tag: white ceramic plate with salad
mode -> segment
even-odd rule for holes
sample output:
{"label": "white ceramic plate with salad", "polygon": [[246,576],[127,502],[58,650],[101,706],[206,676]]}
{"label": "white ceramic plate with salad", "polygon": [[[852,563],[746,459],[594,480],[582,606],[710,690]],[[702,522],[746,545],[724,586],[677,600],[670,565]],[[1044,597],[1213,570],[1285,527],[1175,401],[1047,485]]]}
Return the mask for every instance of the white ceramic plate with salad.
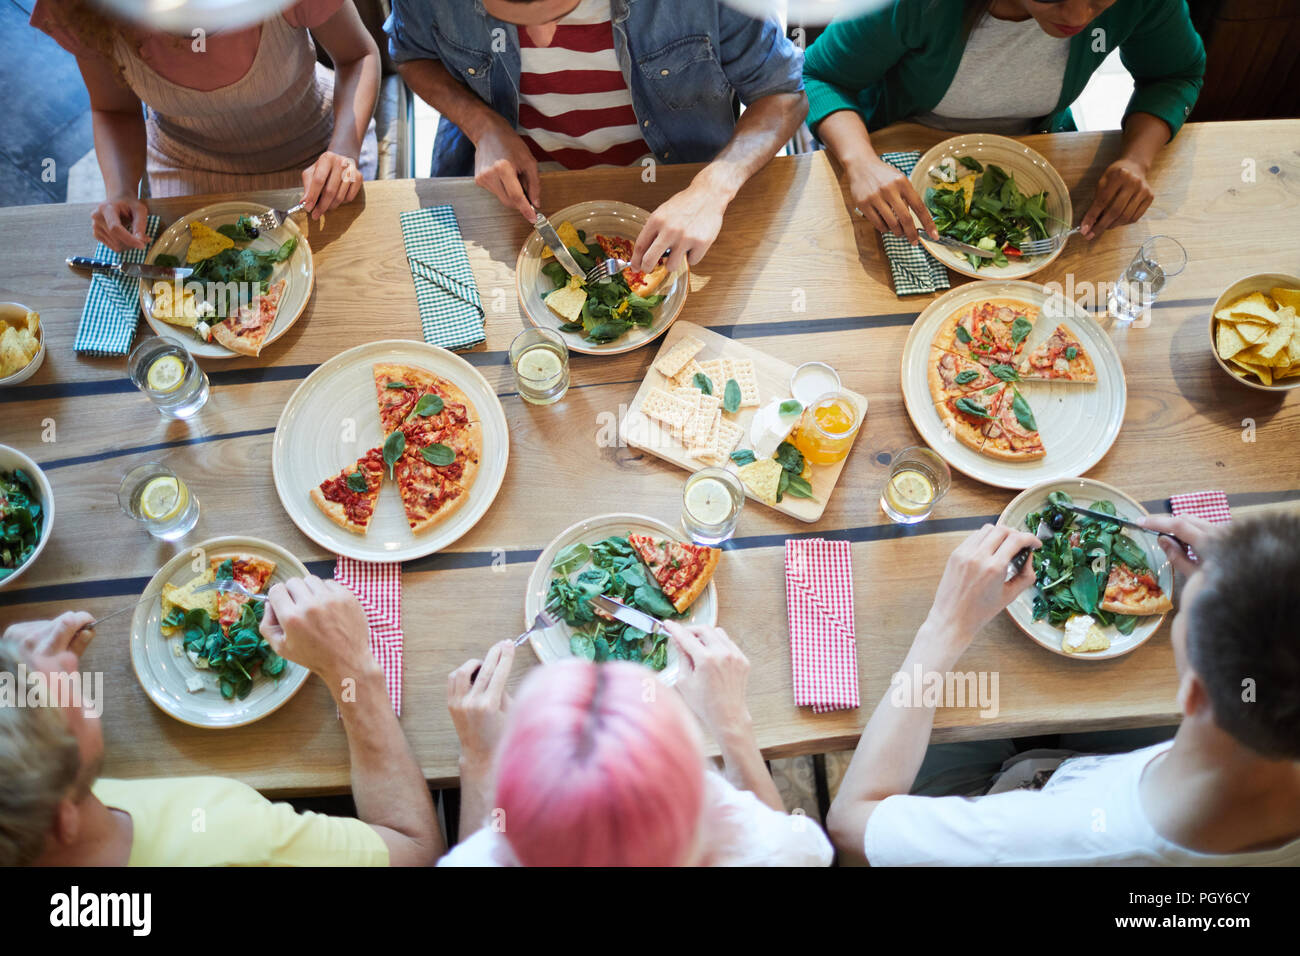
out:
{"label": "white ceramic plate with salad", "polygon": [[[1041,154],[1015,140],[992,134],[964,134],[941,142],[921,156],[910,175],[911,184],[924,201],[928,189],[941,186],[943,171],[956,165],[955,178],[974,176],[975,191],[978,195],[989,165],[996,166],[1013,179],[1015,187],[1023,197],[1030,198],[1045,192],[1042,203],[1043,221],[1047,237],[1067,232],[1073,223],[1073,211],[1069,191],[1062,177]],[[984,259],[976,269],[961,251],[930,241],[922,231],[920,240],[929,253],[954,272],[980,279],[1020,279],[1046,267],[1060,255],[1062,247],[1047,255],[1017,257],[1009,254],[1005,265]],[[977,170],[959,164],[962,157],[973,159],[981,168]],[[987,221],[1008,220],[1024,222],[1023,218],[999,216]],[[955,230],[940,228],[941,233],[948,235]],[[971,239],[952,234],[963,242]]]}
{"label": "white ceramic plate with salad", "polygon": [[[529,578],[525,602],[525,626],[531,626],[536,616],[545,606],[553,577],[557,577],[556,562],[562,554],[571,558],[565,570],[570,581],[595,566],[590,558],[579,554],[574,558],[575,546],[584,545],[590,548],[611,537],[625,538],[630,534],[644,534],[676,540],[684,540],[679,532],[662,521],[643,515],[617,513],[596,516],[575,524],[553,539],[540,556]],[[535,632],[530,640],[533,649],[541,663],[548,663],[575,655],[570,642],[577,630],[561,619],[552,627]],[[679,621],[685,624],[716,625],[718,608],[715,582],[711,582]],[[680,657],[670,639],[666,644],[665,666],[658,672],[659,679],[667,685],[675,684],[680,672]],[[648,580],[653,581],[644,565],[638,561]]]}

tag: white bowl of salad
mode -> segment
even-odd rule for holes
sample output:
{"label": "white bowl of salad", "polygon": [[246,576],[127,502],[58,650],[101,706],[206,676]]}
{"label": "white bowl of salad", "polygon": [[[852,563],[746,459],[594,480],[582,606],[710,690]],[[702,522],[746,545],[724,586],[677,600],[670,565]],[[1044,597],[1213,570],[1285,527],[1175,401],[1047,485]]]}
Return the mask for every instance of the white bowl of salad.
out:
{"label": "white bowl of salad", "polygon": [[47,477],[31,458],[10,446],[0,445],[0,589],[9,586],[36,561],[51,536],[54,516],[54,495]]}

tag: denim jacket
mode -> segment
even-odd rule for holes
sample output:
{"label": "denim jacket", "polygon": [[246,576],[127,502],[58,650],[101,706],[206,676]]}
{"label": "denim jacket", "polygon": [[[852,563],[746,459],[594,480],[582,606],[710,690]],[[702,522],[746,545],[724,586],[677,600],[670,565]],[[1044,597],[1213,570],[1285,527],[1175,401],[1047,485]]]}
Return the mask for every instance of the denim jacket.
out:
{"label": "denim jacket", "polygon": [[[802,52],[786,37],[774,16],[757,21],[713,0],[610,0],[614,49],[631,94],[634,109],[648,147],[659,161],[668,163],[710,161],[730,139],[736,120],[735,97],[747,105],[766,95],[802,91]],[[499,114],[518,127],[520,60],[517,27],[487,15],[481,0],[395,0],[385,27],[393,60],[435,59]],[[433,160],[433,176],[472,174],[473,147],[458,129],[444,119],[440,125]]]}

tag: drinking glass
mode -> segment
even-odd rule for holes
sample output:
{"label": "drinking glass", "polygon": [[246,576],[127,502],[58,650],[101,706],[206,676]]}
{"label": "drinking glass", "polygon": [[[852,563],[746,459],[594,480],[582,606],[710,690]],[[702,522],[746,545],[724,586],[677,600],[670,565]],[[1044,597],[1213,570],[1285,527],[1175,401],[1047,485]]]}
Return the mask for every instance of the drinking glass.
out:
{"label": "drinking glass", "polygon": [[905,449],[894,456],[888,477],[881,494],[880,506],[885,515],[897,523],[912,524],[922,521],[929,516],[933,508],[949,489],[952,475],[943,459],[931,449],[913,446]]}
{"label": "drinking glass", "polygon": [[561,335],[551,329],[529,328],[519,333],[511,343],[509,355],[520,396],[527,402],[538,405],[548,405],[559,401],[567,391],[570,381],[568,350]]}
{"label": "drinking glass", "polygon": [[1187,264],[1187,253],[1183,246],[1171,237],[1158,235],[1147,238],[1117,281],[1112,285],[1108,295],[1108,313],[1122,323],[1131,323],[1145,314],[1156,302],[1168,279],[1181,273]]}
{"label": "drinking glass", "polygon": [[199,500],[190,491],[184,481],[165,465],[159,462],[148,462],[129,470],[120,483],[118,494],[119,505],[124,513],[143,524],[150,534],[163,540],[171,541],[182,537],[194,528],[199,516]]}
{"label": "drinking glass", "polygon": [[693,473],[686,481],[683,492],[682,527],[695,543],[716,546],[733,535],[745,502],[744,486],[735,474],[722,468],[708,467]]}
{"label": "drinking glass", "polygon": [[863,418],[853,398],[844,392],[830,392],[819,397],[804,409],[799,423],[789,440],[812,464],[831,464],[846,458]]}
{"label": "drinking glass", "polygon": [[198,413],[208,399],[210,390],[209,380],[194,358],[184,346],[172,340],[154,336],[145,339],[133,350],[128,360],[128,373],[132,381],[150,400],[164,417],[176,419],[187,419]]}

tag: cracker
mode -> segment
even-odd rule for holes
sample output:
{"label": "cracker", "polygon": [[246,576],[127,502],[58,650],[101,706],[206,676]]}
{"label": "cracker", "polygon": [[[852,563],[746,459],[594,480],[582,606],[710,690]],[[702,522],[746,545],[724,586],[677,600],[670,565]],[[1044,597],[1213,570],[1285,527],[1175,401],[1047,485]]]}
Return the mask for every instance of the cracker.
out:
{"label": "cracker", "polygon": [[649,391],[640,403],[640,411],[648,417],[667,425],[671,428],[684,426],[695,410],[687,400],[655,387]]}
{"label": "cracker", "polygon": [[[696,431],[693,437],[694,441],[688,435],[687,450],[687,456],[697,458],[716,455],[721,417],[721,410],[716,408],[708,419],[707,424]],[[695,422],[701,421],[698,414]]]}
{"label": "cracker", "polygon": [[755,368],[752,359],[733,359],[728,361],[729,377],[736,381],[741,391],[740,407],[754,407],[760,405],[761,397]]}
{"label": "cracker", "polygon": [[727,456],[736,448],[746,431],[744,427],[729,419],[722,419],[719,424],[716,448],[719,455]]}
{"label": "cracker", "polygon": [[687,336],[679,341],[664,354],[658,357],[652,366],[666,377],[671,379],[678,375],[704,347],[704,343],[693,337]]}
{"label": "cracker", "polygon": [[704,374],[711,380],[714,393],[720,395],[725,387],[729,374],[728,361],[720,358],[699,363]]}
{"label": "cracker", "polygon": [[687,448],[707,447],[709,431],[714,427],[715,418],[720,414],[721,401],[717,396],[700,394],[694,415],[687,422],[684,430],[683,441]]}
{"label": "cracker", "polygon": [[693,387],[694,376],[698,373],[703,373],[703,369],[699,362],[692,358],[686,365],[671,381],[674,386],[679,387]]}

